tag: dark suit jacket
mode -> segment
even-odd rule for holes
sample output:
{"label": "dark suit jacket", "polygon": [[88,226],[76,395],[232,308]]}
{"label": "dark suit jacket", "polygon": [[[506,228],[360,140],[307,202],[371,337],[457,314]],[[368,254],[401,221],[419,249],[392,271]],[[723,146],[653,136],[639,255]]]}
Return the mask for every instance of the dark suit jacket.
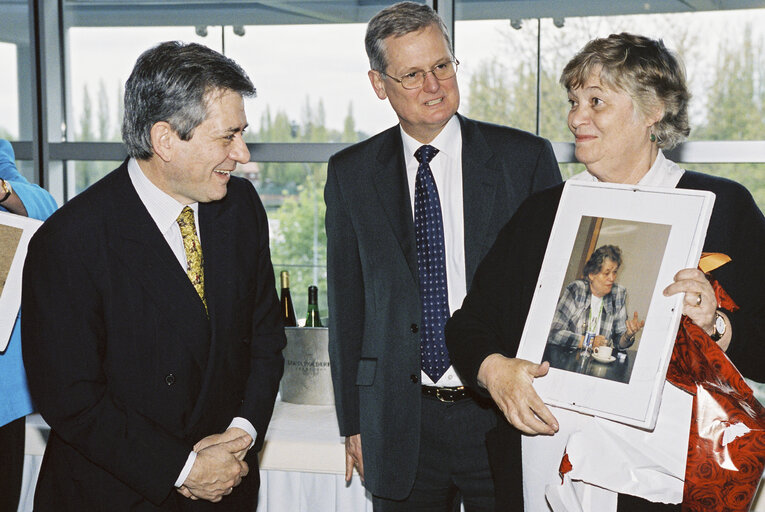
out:
{"label": "dark suit jacket", "polygon": [[[532,299],[563,188],[562,184],[534,195],[527,200],[499,234],[496,242],[480,265],[462,306],[447,323],[446,332],[447,344],[452,361],[466,384],[474,388],[478,393],[488,393],[477,385],[477,373],[483,360],[492,353],[500,353],[508,357],[515,357]],[[730,315],[733,336],[727,355],[744,376],[762,383],[765,378],[765,332],[761,327],[765,309],[765,219],[748,191],[738,183],[686,170],[676,188],[713,191],[716,198],[703,250],[707,252],[723,252],[733,260],[711,273],[742,309]],[[520,432],[503,420],[490,435],[489,449],[497,492],[497,510],[522,510]]]}
{"label": "dark suit jacket", "polygon": [[215,510],[245,510],[233,507],[237,499],[254,500],[258,485],[256,452],[262,445],[283,370],[282,348],[285,344],[270,257],[266,214],[256,192],[246,180],[232,177],[224,200],[199,205],[199,222],[203,253],[209,321],[201,300],[131,184],[126,163],[62,207],[34,234],[25,263],[22,294],[24,354],[33,400],[52,429],[37,486],[35,504],[37,511],[56,510],[90,511],[207,509],[209,502],[185,500],[172,488],[194,443],[207,435],[224,431],[234,416],[248,418],[259,434],[248,457],[252,472]]}
{"label": "dark suit jacket", "polygon": [[[330,316],[330,355],[337,412],[342,435],[361,434],[366,487],[375,495],[395,499],[406,498],[412,487],[417,467],[420,437],[420,335],[417,328],[421,320],[415,235],[400,128],[396,126],[336,154],[329,161],[325,198],[327,203],[326,224],[328,240],[328,284]],[[551,145],[545,140],[519,130],[481,123],[460,117],[463,149],[462,160],[466,273],[468,282],[501,227],[530,193],[561,181]]]}

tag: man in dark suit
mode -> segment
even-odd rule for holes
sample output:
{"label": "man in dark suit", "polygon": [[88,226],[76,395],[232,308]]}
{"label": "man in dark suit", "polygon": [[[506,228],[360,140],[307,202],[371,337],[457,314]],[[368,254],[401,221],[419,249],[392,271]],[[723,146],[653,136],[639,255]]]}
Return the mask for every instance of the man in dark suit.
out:
{"label": "man in dark suit", "polygon": [[458,505],[460,494],[468,511],[494,511],[494,492],[485,444],[487,432],[496,426],[497,412],[468,392],[449,363],[443,341],[443,326],[450,312],[458,308],[479,262],[493,242],[498,231],[528,194],[560,182],[560,174],[549,142],[519,130],[476,122],[456,114],[460,99],[456,76],[457,64],[443,22],[429,6],[405,1],[380,11],[369,23],[365,42],[371,66],[369,77],[377,97],[389,100],[401,124],[334,155],[329,162],[326,190],[330,324],[330,354],[337,411],[341,433],[346,436],[346,480],[355,466],[373,497],[375,510],[447,511]]}
{"label": "man in dark suit", "polygon": [[256,453],[262,445],[283,369],[282,349],[285,344],[270,258],[267,219],[262,203],[249,181],[229,176],[238,163],[249,162],[249,153],[242,137],[247,124],[242,98],[256,92],[245,72],[233,61],[203,46],[168,41],[142,54],[126,84],[123,135],[131,159],[58,210],[36,233],[30,244],[24,272],[22,333],[25,341],[24,354],[32,397],[51,429],[34,500],[36,511],[107,511],[254,510],[259,483]]}

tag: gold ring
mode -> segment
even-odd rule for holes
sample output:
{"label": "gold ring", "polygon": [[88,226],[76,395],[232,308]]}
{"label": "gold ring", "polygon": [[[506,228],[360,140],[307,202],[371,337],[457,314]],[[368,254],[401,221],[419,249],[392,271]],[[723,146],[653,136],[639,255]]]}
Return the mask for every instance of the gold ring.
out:
{"label": "gold ring", "polygon": [[700,293],[699,292],[698,297],[695,306],[700,306],[702,302],[702,294]]}

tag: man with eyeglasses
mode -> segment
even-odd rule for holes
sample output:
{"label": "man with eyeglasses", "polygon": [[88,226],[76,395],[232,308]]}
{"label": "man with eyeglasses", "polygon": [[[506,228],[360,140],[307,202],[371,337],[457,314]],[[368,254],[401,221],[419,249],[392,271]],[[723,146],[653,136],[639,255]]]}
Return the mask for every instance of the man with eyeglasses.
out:
{"label": "man with eyeglasses", "polygon": [[560,173],[549,141],[518,130],[474,121],[457,114],[460,100],[456,74],[458,67],[444,23],[429,6],[405,1],[381,10],[369,23],[365,41],[371,67],[368,76],[379,99],[388,99],[400,124],[330,157],[326,187],[330,324],[330,352],[336,405],[341,434],[346,436],[346,480],[350,480],[354,466],[373,497],[374,511],[453,511],[462,499],[467,512],[494,510],[494,491],[487,448],[487,435],[499,418],[489,399],[467,392],[449,361],[442,329],[451,312],[460,307],[473,274],[500,229],[529,194],[560,182]]}

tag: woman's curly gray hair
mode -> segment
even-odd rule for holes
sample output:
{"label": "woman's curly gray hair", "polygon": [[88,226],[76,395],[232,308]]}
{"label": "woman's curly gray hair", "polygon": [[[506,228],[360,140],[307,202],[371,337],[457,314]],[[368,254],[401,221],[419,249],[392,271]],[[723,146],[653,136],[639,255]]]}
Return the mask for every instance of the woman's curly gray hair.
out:
{"label": "woman's curly gray hair", "polygon": [[684,68],[678,57],[665,46],[662,40],[656,40],[643,36],[625,33],[595,39],[587,43],[564,68],[559,81],[568,91],[581,86],[598,70],[600,81],[609,88],[621,90],[630,95],[638,112],[646,116],[659,109],[663,111],[663,116],[652,129],[660,148],[670,149],[685,139],[690,132],[688,116],[688,105],[691,95],[687,87]]}

